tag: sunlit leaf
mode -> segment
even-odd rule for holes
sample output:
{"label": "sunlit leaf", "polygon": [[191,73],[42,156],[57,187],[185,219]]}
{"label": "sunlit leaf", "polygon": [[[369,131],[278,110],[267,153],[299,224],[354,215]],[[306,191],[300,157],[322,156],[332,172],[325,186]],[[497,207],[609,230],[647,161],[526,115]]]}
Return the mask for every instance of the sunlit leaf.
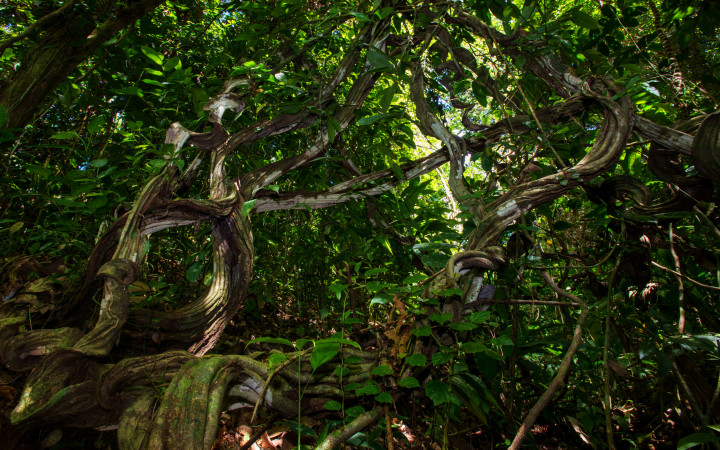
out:
{"label": "sunlit leaf", "polygon": [[338,354],[340,346],[338,343],[332,343],[326,342],[321,344],[316,345],[312,351],[310,358],[310,361],[313,371],[317,370],[321,366],[334,358]]}
{"label": "sunlit leaf", "polygon": [[272,353],[268,358],[268,364],[271,369],[275,367],[279,364],[288,359],[287,355],[283,353]]}
{"label": "sunlit leaf", "polygon": [[164,59],[164,55],[147,46],[141,46],[141,51],[148,59],[161,66]]}
{"label": "sunlit leaf", "polygon": [[54,134],[49,138],[52,139],[61,140],[68,139],[74,139],[78,137],[78,134],[74,131],[61,131]]}
{"label": "sunlit leaf", "polygon": [[243,217],[247,218],[249,214],[253,208],[255,204],[256,200],[252,199],[253,200],[249,200],[245,201],[242,205],[241,212],[242,217]]}
{"label": "sunlit leaf", "polygon": [[392,114],[385,113],[387,114],[380,114],[362,118],[357,121],[357,125],[361,126],[365,125],[369,125],[375,122],[384,118],[392,116]]}

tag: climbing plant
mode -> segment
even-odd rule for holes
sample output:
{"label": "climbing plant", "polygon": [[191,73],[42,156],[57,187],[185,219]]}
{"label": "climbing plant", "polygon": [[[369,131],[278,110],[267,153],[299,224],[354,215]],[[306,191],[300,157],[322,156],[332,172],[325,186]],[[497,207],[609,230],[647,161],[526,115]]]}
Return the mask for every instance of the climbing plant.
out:
{"label": "climbing plant", "polygon": [[13,431],[13,446],[64,446],[76,441],[129,448],[207,448],[261,443],[324,449],[346,445],[375,448],[519,448],[524,445],[613,447],[717,444],[720,373],[717,367],[720,218],[715,208],[720,157],[717,3],[708,1],[625,1],[614,4],[525,0],[323,2],[319,0],[231,1],[47,1],[0,5],[0,143],[2,147],[0,232],[3,244],[0,326],[3,430]]}

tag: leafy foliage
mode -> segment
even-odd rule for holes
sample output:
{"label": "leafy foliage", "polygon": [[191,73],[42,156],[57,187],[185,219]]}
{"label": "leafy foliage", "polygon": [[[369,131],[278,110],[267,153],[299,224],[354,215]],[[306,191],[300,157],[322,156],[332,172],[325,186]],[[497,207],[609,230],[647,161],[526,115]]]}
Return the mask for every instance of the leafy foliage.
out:
{"label": "leafy foliage", "polygon": [[487,0],[444,2],[282,0],[263,2],[233,0],[109,2],[20,1],[0,8],[0,147],[0,232],[3,244],[0,326],[3,391],[14,427],[28,420],[38,427],[106,429],[119,424],[117,439],[121,447],[216,446],[219,414],[228,410],[234,419],[223,422],[225,445],[237,425],[280,424],[292,445],[331,448],[342,442],[373,448],[436,444],[449,448],[537,445],[572,447],[690,446],[717,441],[720,320],[718,315],[720,219],[716,210],[720,143],[716,110],[720,102],[717,2],[682,0],[605,3]]}

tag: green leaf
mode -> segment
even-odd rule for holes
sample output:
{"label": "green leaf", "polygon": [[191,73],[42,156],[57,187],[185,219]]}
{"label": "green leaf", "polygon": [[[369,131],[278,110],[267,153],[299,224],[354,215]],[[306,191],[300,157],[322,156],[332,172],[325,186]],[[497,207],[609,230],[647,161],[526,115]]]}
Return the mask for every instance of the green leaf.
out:
{"label": "green leaf", "polygon": [[428,276],[423,274],[416,274],[407,277],[401,282],[404,284],[415,284],[428,278]]}
{"label": "green leaf", "polygon": [[370,21],[370,18],[365,14],[359,12],[353,11],[349,13],[354,16],[358,19],[359,22],[366,22]]}
{"label": "green leaf", "polygon": [[679,450],[685,450],[705,443],[716,442],[720,441],[720,437],[716,436],[709,432],[697,432],[699,433],[694,433],[679,440],[677,448]]}
{"label": "green leaf", "polygon": [[253,200],[248,200],[243,203],[241,210],[241,216],[245,218],[247,218],[249,214],[253,208],[256,201],[256,199],[251,199]]}
{"label": "green leaf", "polygon": [[91,210],[95,210],[100,208],[104,206],[108,203],[108,199],[106,196],[102,195],[103,196],[98,196],[90,198],[86,203],[87,207],[91,209]]}
{"label": "green leaf", "polygon": [[385,54],[374,48],[371,48],[368,52],[367,56],[368,60],[374,67],[378,69],[389,70],[394,70],[394,66]]}
{"label": "green leaf", "polygon": [[590,29],[594,29],[598,28],[598,23],[593,17],[586,13],[580,10],[572,10],[571,17],[571,21],[580,27]]}
{"label": "green leaf", "polygon": [[50,139],[59,140],[74,139],[78,137],[78,134],[74,131],[61,131],[54,134],[50,137]]}
{"label": "green leaf", "polygon": [[46,167],[30,165],[27,165],[25,168],[27,171],[33,174],[37,175],[42,178],[47,178],[53,175],[53,171],[50,169]]}
{"label": "green leaf", "polygon": [[388,113],[384,113],[386,114],[381,114],[365,117],[362,118],[357,121],[357,125],[360,126],[369,125],[381,119],[392,116],[392,114]]}
{"label": "green leaf", "polygon": [[115,93],[121,95],[126,95],[130,96],[134,95],[136,96],[143,97],[143,93],[142,89],[139,88],[134,86],[130,86],[128,87],[114,90]]}
{"label": "green leaf", "polygon": [[380,19],[383,19],[389,16],[395,12],[395,9],[392,7],[385,7],[376,12],[376,13]]}
{"label": "green leaf", "polygon": [[488,107],[487,96],[491,96],[485,86],[477,82],[473,81],[471,85],[472,91],[475,98],[483,107]]}
{"label": "green leaf", "polygon": [[382,91],[382,96],[380,102],[381,111],[386,112],[390,106],[397,90],[397,83],[387,88]]}
{"label": "green leaf", "polygon": [[268,364],[270,369],[274,368],[275,367],[279,364],[288,359],[287,355],[283,353],[272,353],[268,358]]}
{"label": "green leaf", "polygon": [[644,165],[642,162],[642,157],[641,152],[633,152],[628,155],[628,165],[630,174],[635,176],[639,176],[642,170]]}
{"label": "green leaf", "polygon": [[[295,433],[302,436],[309,436],[315,438],[317,437],[317,433],[311,428],[299,422],[294,421],[287,423],[288,427]],[[306,450],[301,448],[300,450]],[[347,415],[347,410],[346,413]]]}
{"label": "green leaf", "polygon": [[691,41],[694,33],[695,25],[693,20],[684,19],[678,28],[677,33],[677,39],[679,47],[683,50],[687,48]]}
{"label": "green leaf", "polygon": [[388,270],[387,268],[375,268],[368,270],[365,272],[365,276],[368,277],[381,273],[385,273],[389,271]]}
{"label": "green leaf", "polygon": [[94,117],[96,118],[92,119],[88,125],[88,132],[95,134],[102,130],[102,128],[105,124],[107,120],[103,117]]}
{"label": "green leaf", "polygon": [[350,408],[346,409],[345,413],[347,418],[352,418],[356,417],[365,412],[365,408],[359,405],[357,405]]}
{"label": "green leaf", "polygon": [[415,329],[414,329],[412,333],[416,336],[421,337],[430,336],[432,331],[432,330],[430,326],[421,326]]}
{"label": "green leaf", "polygon": [[424,264],[432,268],[440,268],[444,267],[446,263],[449,258],[449,256],[445,254],[436,252],[421,256],[421,259]]}
{"label": "green leaf", "polygon": [[463,322],[456,322],[450,324],[449,327],[455,330],[460,331],[468,331],[477,328],[477,325],[473,323]]}
{"label": "green leaf", "polygon": [[362,362],[363,360],[364,359],[360,357],[355,355],[351,355],[346,358],[345,359],[345,363],[348,364],[358,364]]}
{"label": "green leaf", "polygon": [[162,71],[157,70],[146,67],[144,70],[147,73],[151,75],[163,77],[164,75]]}
{"label": "green leaf", "polygon": [[377,292],[390,286],[394,286],[390,283],[386,283],[377,281],[373,281],[366,283],[366,289],[371,292]]}
{"label": "green leaf", "polygon": [[456,295],[461,296],[463,293],[461,289],[445,289],[441,291],[437,294],[437,295],[445,297],[452,296]]}
{"label": "green leaf", "polygon": [[167,165],[167,160],[158,158],[156,159],[149,160],[148,163],[152,168],[156,170],[161,169]]}
{"label": "green leaf", "polygon": [[203,285],[205,286],[209,286],[211,283],[213,279],[213,273],[211,272],[207,272],[204,277],[203,280]]}
{"label": "green leaf", "polygon": [[357,343],[351,340],[343,338],[337,337],[330,337],[332,338],[327,338],[316,341],[316,345],[320,345],[328,343],[328,344],[332,344],[347,345],[352,346],[358,349],[361,349],[361,346]]}
{"label": "green leaf", "polygon": [[477,392],[460,377],[454,377],[452,385],[452,394],[459,399],[461,403],[471,411],[483,424],[487,424],[487,418],[480,406],[479,393]]}
{"label": "green leaf", "polygon": [[469,342],[463,342],[460,347],[460,351],[466,353],[477,353],[486,350],[486,347],[479,342],[471,341]]}
{"label": "green leaf", "polygon": [[99,168],[104,166],[107,165],[108,161],[108,159],[95,159],[97,160],[93,160],[90,165],[93,167]]}
{"label": "green leaf", "polygon": [[676,8],[673,12],[672,20],[674,21],[678,21],[692,15],[697,10],[692,6],[688,6],[686,7],[682,7]]}
{"label": "green leaf", "polygon": [[143,79],[142,81],[148,84],[150,84],[159,87],[164,88],[169,84],[166,82],[161,82],[156,80],[148,79]]}
{"label": "green leaf", "polygon": [[380,393],[381,391],[379,386],[370,380],[367,380],[363,386],[355,390],[355,395],[375,395]]}
{"label": "green leaf", "polygon": [[427,359],[425,355],[419,353],[408,356],[405,360],[405,361],[409,366],[423,367],[426,365]]}
{"label": "green leaf", "polygon": [[452,318],[452,313],[435,313],[430,315],[430,320],[435,322],[441,325],[451,320]]}
{"label": "green leaf", "polygon": [[371,300],[370,305],[378,304],[383,305],[391,303],[394,295],[381,293],[382,294],[378,294]]}
{"label": "green leaf", "polygon": [[348,284],[336,283],[331,284],[328,289],[336,295],[337,299],[340,299],[343,292],[347,290],[349,286]]}
{"label": "green leaf", "polygon": [[406,377],[399,381],[398,384],[400,387],[407,388],[416,388],[420,386],[420,385],[417,379],[413,377]]}
{"label": "green leaf", "polygon": [[182,64],[180,58],[176,56],[168,60],[163,66],[163,70],[166,72],[177,70],[182,68]]}
{"label": "green leaf", "polygon": [[328,343],[327,342],[320,344],[316,344],[312,352],[310,358],[310,362],[314,373],[315,371],[324,364],[330,361],[337,355],[339,351],[340,345],[336,343]]}
{"label": "green leaf", "polygon": [[162,64],[164,57],[165,56],[149,47],[145,46],[141,46],[141,50],[150,60],[159,65],[163,65]]}
{"label": "green leaf", "polygon": [[390,366],[386,365],[379,365],[372,370],[371,374],[374,375],[381,376],[385,376],[390,375],[394,373],[393,369]]}
{"label": "green leaf", "polygon": [[328,120],[328,139],[330,142],[334,142],[336,134],[336,133],[340,132],[342,128],[340,123],[335,119],[333,117],[329,117]]}
{"label": "green leaf", "polygon": [[432,360],[432,365],[436,367],[445,364],[449,362],[453,359],[454,355],[450,353],[446,352],[436,352],[432,357],[431,362]]}
{"label": "green leaf", "polygon": [[324,407],[326,410],[335,411],[339,411],[343,408],[340,402],[334,400],[330,400],[325,403]]}
{"label": "green leaf", "polygon": [[393,254],[393,252],[388,239],[384,237],[378,236],[377,235],[376,240],[380,243],[392,254]]}
{"label": "green leaf", "polygon": [[482,157],[481,162],[481,166],[483,170],[487,172],[491,172],[493,167],[493,163],[494,163],[493,159],[485,157]]}
{"label": "green leaf", "polygon": [[469,321],[476,324],[480,324],[484,323],[489,319],[491,315],[491,311],[479,311],[472,313],[468,318]]}
{"label": "green leaf", "polygon": [[425,388],[425,392],[428,397],[432,400],[435,406],[443,404],[449,401],[451,397],[450,387],[448,384],[438,380],[431,380],[426,383]]}
{"label": "green leaf", "polygon": [[56,198],[51,201],[57,205],[66,206],[72,208],[81,208],[85,206],[85,204],[76,200],[74,200],[70,199],[66,197],[64,198]]}
{"label": "green leaf", "polygon": [[389,393],[385,392],[381,392],[374,397],[376,402],[383,403],[392,403],[392,397]]}
{"label": "green leaf", "polygon": [[12,234],[18,231],[23,228],[25,222],[19,221],[10,226],[9,233]]}
{"label": "green leaf", "polygon": [[198,279],[202,271],[203,263],[201,262],[196,262],[190,266],[186,272],[186,276],[187,280],[193,283]]}
{"label": "green leaf", "polygon": [[508,336],[504,334],[490,340],[491,343],[495,345],[501,346],[508,345],[513,345],[512,339]]}

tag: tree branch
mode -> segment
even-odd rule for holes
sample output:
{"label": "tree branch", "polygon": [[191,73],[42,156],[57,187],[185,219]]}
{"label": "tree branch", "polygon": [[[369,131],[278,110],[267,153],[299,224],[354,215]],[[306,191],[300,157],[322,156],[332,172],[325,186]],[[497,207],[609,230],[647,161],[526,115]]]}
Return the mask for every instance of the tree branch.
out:
{"label": "tree branch", "polygon": [[[340,204],[345,202],[379,195],[388,191],[407,180],[414,178],[429,172],[447,162],[449,156],[445,150],[441,149],[425,157],[399,167],[403,175],[403,179],[397,179],[393,170],[386,170],[360,176],[321,192],[298,192],[282,193],[276,198],[258,198],[252,211],[258,213],[276,210],[301,209],[307,206],[313,209],[320,209]],[[353,188],[363,184],[383,179],[390,178],[389,180],[365,189],[353,190]]]}

